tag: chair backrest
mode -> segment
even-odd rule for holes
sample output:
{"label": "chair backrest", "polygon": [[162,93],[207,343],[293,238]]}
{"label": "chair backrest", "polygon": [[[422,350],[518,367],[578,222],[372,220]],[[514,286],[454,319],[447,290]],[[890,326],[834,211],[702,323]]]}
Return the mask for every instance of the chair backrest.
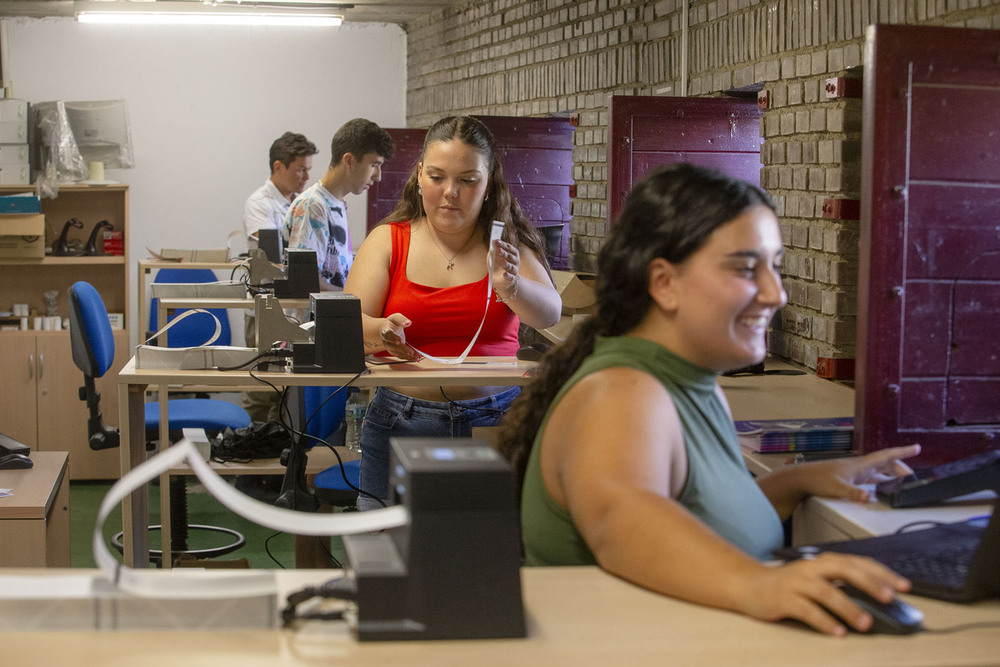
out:
{"label": "chair backrest", "polygon": [[[215,330],[215,323],[209,315],[197,313],[190,316],[170,329],[166,335],[168,346],[172,348],[197,346],[205,343]],[[190,268],[163,268],[158,270],[153,282],[162,283],[203,283],[214,282],[218,280],[212,269]],[[225,346],[231,344],[231,332],[227,311],[223,309],[208,309],[221,323],[222,329],[219,338],[212,344]],[[160,329],[158,325],[158,298],[152,298],[150,310],[150,332],[154,333]],[[175,311],[173,320],[183,311]]]}
{"label": "chair backrest", "polygon": [[84,374],[94,378],[102,377],[113,364],[115,352],[115,343],[106,307],[100,295],[92,285],[84,281],[78,281],[68,288],[71,348],[73,361]]}
{"label": "chair backrest", "polygon": [[302,423],[309,419],[306,432],[310,435],[327,440],[339,429],[344,419],[348,394],[348,388],[341,389],[339,393],[328,400],[325,400],[332,395],[336,388],[332,387],[312,386],[303,387],[304,397],[304,413]]}

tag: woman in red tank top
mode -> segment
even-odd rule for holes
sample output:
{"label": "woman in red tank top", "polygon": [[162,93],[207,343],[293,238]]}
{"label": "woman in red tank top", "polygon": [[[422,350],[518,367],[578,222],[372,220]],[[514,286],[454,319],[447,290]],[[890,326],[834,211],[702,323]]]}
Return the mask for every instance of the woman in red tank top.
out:
{"label": "woman in red tank top", "polygon": [[[552,283],[540,233],[527,221],[504,179],[492,134],[480,121],[470,117],[449,117],[438,122],[428,131],[421,156],[404,187],[400,202],[386,220],[391,223],[374,228],[360,248],[344,290],[359,297],[362,305],[366,353],[382,353],[413,361],[423,354],[445,357],[458,357],[475,337],[471,355],[512,356],[517,352],[520,321],[539,330],[554,325],[560,317],[561,300]],[[360,510],[376,507],[388,497],[388,440],[390,436],[468,437],[473,426],[493,426],[520,391],[516,388],[494,386],[441,387],[397,386],[377,388],[366,413],[361,439],[362,452]],[[490,230],[493,220],[505,222],[503,236],[490,245]]]}

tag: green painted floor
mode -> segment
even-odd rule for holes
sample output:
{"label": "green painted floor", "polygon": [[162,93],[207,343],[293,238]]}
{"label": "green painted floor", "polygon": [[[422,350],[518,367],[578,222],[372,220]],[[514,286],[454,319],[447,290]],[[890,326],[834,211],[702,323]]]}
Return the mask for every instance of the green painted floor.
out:
{"label": "green painted floor", "polygon": [[[233,513],[198,486],[192,485],[187,492],[189,523],[227,527],[239,531],[246,539],[246,544],[230,554],[212,559],[217,565],[248,566],[256,569],[295,568],[294,536],[260,526]],[[94,527],[99,507],[111,484],[102,482],[76,481],[70,483],[71,559],[72,567],[89,568],[95,567],[91,544]],[[122,530],[120,506],[116,508],[104,524],[103,536],[113,553],[119,554],[110,544],[111,537]],[[150,485],[150,524],[159,524],[159,487]],[[201,548],[219,544],[219,537],[209,536],[210,542],[206,542],[203,535],[192,534],[189,540],[189,548]],[[329,567],[339,567],[343,559],[342,544],[334,537]],[[155,531],[151,536],[151,549],[159,549],[159,535]]]}

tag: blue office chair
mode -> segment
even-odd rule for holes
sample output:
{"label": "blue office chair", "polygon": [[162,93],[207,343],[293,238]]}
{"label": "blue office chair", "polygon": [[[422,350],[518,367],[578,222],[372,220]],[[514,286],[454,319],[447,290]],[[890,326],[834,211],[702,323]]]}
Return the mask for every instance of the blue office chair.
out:
{"label": "blue office chair", "polygon": [[[345,388],[331,398],[316,412],[321,403],[334,392],[334,387],[305,387],[305,415],[314,415],[308,426],[308,432],[324,439],[334,445],[343,443],[345,412],[349,389]],[[315,475],[313,486],[317,500],[335,507],[350,509],[356,507],[358,492],[350,486],[358,487],[360,474],[360,459],[344,462],[343,473],[339,464],[330,467]],[[347,483],[344,478],[346,474]]]}
{"label": "blue office chair", "polygon": [[[168,347],[191,347],[204,344],[210,338],[216,327],[215,322],[210,315],[203,313],[195,313],[173,327],[166,334]],[[206,283],[215,282],[219,280],[211,269],[173,268],[162,268],[156,274],[153,283]],[[231,345],[231,332],[228,315],[226,309],[208,309],[218,320],[221,325],[220,337],[212,344],[223,346]],[[150,309],[149,336],[157,332],[163,326],[158,321],[158,298],[152,298]],[[167,321],[171,321],[185,311],[179,309]]]}
{"label": "blue office chair", "polygon": [[[95,380],[103,376],[111,367],[115,353],[115,344],[106,308],[100,295],[92,285],[84,281],[77,281],[68,290],[71,346],[74,363],[84,374],[84,386],[80,391],[80,399],[86,401],[89,410],[88,439],[92,449],[102,449],[119,446],[118,430],[104,424],[100,409],[100,395],[95,388]],[[187,524],[186,477],[176,475],[171,481],[172,517],[172,552],[208,557],[227,554],[242,546],[245,541],[241,534],[226,528]],[[252,420],[241,407],[225,401],[209,399],[175,399],[168,401],[167,411],[170,431],[179,434],[182,428],[202,428],[209,432],[218,432],[228,427],[234,429],[249,426]],[[220,547],[192,551],[186,548],[189,528],[224,533],[232,538],[232,542]],[[158,401],[145,404],[145,427],[148,438],[158,438],[160,425]],[[162,558],[162,551],[150,552],[151,558]],[[115,544],[121,549],[120,533]]]}

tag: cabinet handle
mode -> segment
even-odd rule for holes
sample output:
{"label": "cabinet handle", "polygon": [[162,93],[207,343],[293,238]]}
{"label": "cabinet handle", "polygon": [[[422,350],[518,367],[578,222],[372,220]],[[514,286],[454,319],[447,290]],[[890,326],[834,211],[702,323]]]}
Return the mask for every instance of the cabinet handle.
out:
{"label": "cabinet handle", "polygon": [[28,380],[33,379],[34,373],[34,367],[35,363],[34,354],[29,354],[29,373]]}
{"label": "cabinet handle", "polygon": [[38,379],[41,380],[43,376],[44,368],[44,355],[39,353],[38,374]]}

